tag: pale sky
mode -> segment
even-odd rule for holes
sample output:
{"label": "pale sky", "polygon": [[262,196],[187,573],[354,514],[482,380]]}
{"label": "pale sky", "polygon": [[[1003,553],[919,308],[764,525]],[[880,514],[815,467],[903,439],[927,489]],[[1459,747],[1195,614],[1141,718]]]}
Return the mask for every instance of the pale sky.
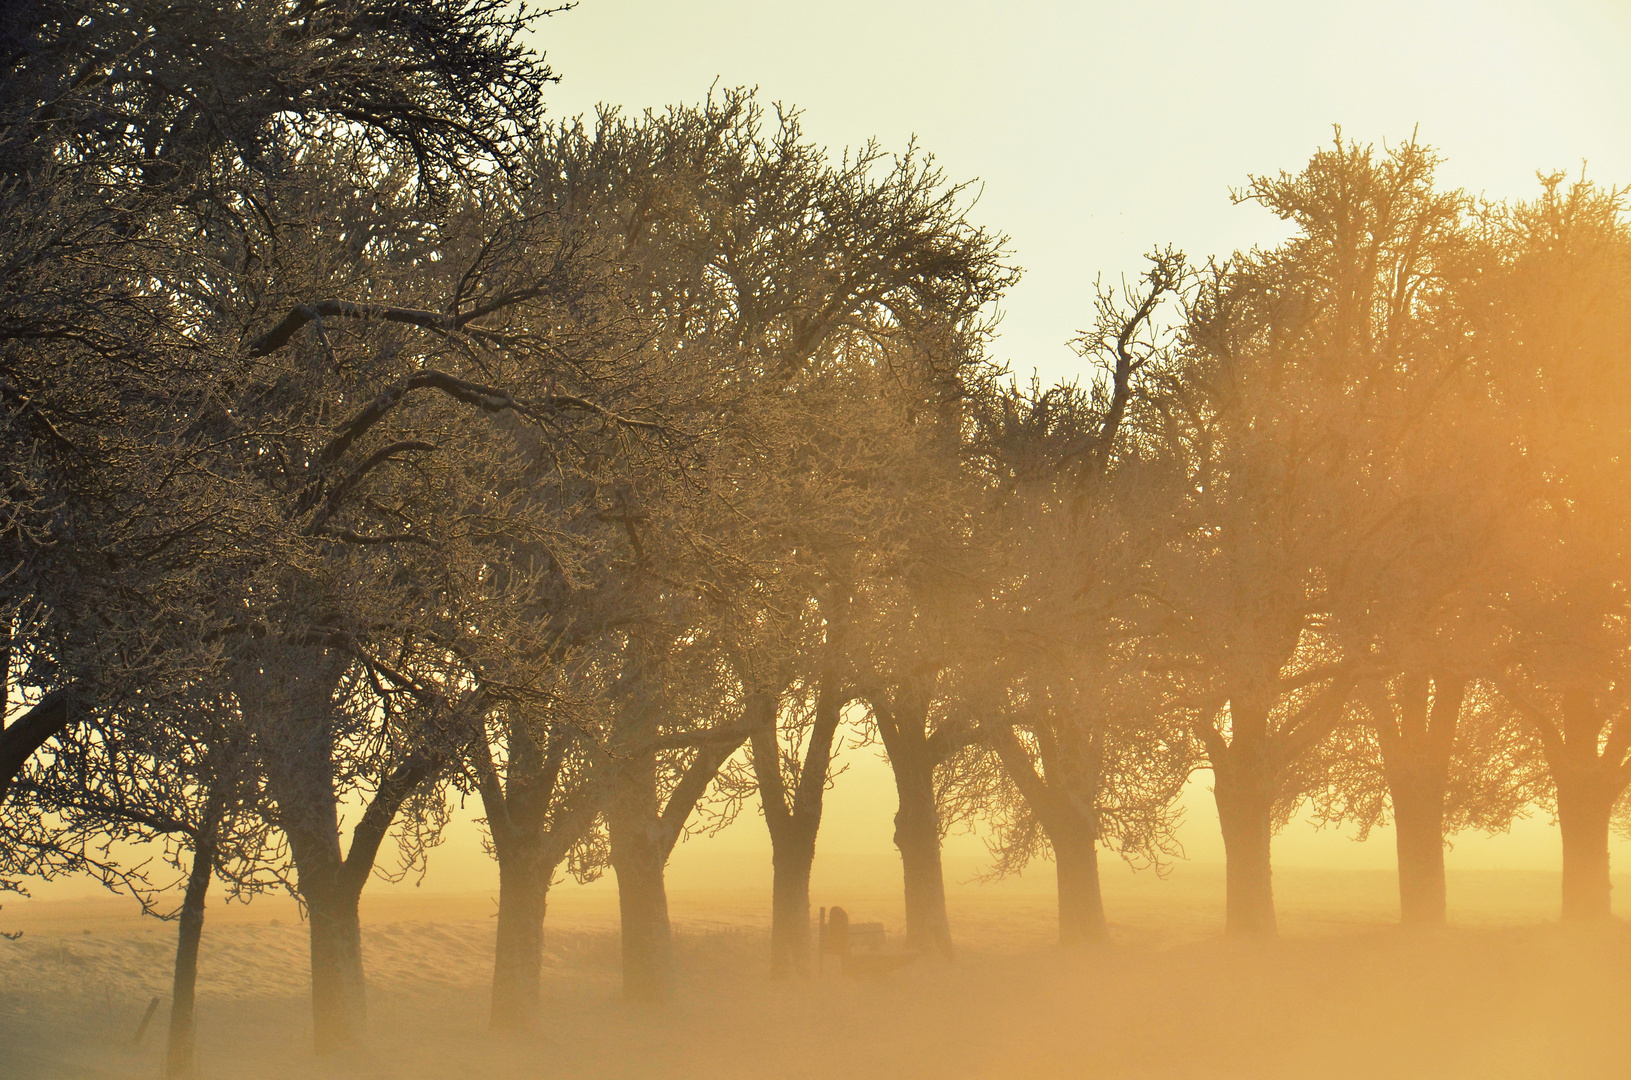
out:
{"label": "pale sky", "polygon": [[554,116],[583,113],[606,101],[632,111],[701,99],[711,84],[757,86],[763,99],[801,107],[810,136],[836,150],[875,138],[887,149],[903,148],[914,134],[954,178],[984,185],[974,220],[1011,236],[1015,260],[1027,273],[1008,298],[997,355],[1023,374],[1037,367],[1048,380],[1073,373],[1077,362],[1064,343],[1089,320],[1093,279],[1140,272],[1142,253],[1169,241],[1198,258],[1281,239],[1284,227],[1258,207],[1231,207],[1227,193],[1254,173],[1298,169],[1339,123],[1349,137],[1381,144],[1418,136],[1444,153],[1441,182],[1499,198],[1532,194],[1536,169],[1588,169],[1600,181],[1631,182],[1631,3],[1602,0],[1439,0],[1108,3],[744,0],[582,0],[577,8],[544,21],[538,39],[563,81],[546,95]]}

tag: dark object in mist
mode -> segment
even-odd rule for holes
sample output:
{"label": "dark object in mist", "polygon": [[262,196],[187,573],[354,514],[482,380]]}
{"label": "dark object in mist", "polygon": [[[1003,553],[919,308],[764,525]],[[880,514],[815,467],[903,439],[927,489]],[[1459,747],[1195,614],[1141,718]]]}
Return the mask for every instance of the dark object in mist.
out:
{"label": "dark object in mist", "polygon": [[887,952],[884,925],[878,922],[850,923],[846,910],[836,906],[831,909],[822,908],[818,948],[819,966],[823,968],[825,955],[839,955],[842,973],[847,977],[882,976],[917,959],[919,955],[917,951]]}

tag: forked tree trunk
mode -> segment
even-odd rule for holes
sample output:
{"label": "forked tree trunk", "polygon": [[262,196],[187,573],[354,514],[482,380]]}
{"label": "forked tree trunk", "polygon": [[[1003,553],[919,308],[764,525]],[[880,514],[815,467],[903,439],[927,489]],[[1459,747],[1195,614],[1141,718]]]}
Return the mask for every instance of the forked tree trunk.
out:
{"label": "forked tree trunk", "polygon": [[335,650],[267,640],[255,644],[233,665],[235,695],[262,741],[269,789],[278,806],[297,873],[299,893],[306,906],[309,925],[314,1042],[317,1053],[329,1053],[354,1045],[365,1033],[365,994],[358,908],[361,887],[372,864],[372,850],[360,875],[348,875],[340,844],[338,800],[334,782],[333,697],[350,661]]}
{"label": "forked tree trunk", "polygon": [[546,902],[554,870],[580,830],[589,827],[599,807],[578,790],[576,799],[562,805],[558,790],[569,739],[565,731],[554,727],[542,743],[526,718],[509,717],[506,732],[507,779],[500,776],[491,748],[483,741],[475,752],[480,791],[499,868],[500,889],[491,995],[490,1028],[501,1033],[529,1028],[539,1016]]}
{"label": "forked tree trunk", "polygon": [[491,1003],[491,1027],[496,1031],[514,1031],[526,1029],[536,1021],[539,1012],[543,946],[543,929],[552,867],[546,865],[541,842],[536,837],[515,842],[499,862],[500,892]]}
{"label": "forked tree trunk", "polygon": [[374,864],[378,846],[404,797],[418,782],[400,770],[384,781],[353,832],[349,857],[340,856],[337,818],[329,804],[331,827],[316,831],[322,815],[312,815],[297,827],[285,826],[297,871],[300,894],[306,905],[309,925],[315,1049],[320,1055],[359,1044],[366,1033],[366,995],[360,929],[360,895]]}
{"label": "forked tree trunk", "polygon": [[1447,917],[1447,902],[1444,851],[1444,802],[1448,779],[1442,774],[1431,772],[1412,777],[1393,779],[1390,784],[1396,839],[1401,922],[1417,925],[1443,925]]}
{"label": "forked tree trunk", "polygon": [[[685,823],[716,777],[720,767],[747,740],[751,731],[774,723],[779,692],[746,694],[743,716],[705,733],[699,733],[695,753],[668,793],[666,802],[659,802],[657,783],[657,750],[652,746],[629,750],[615,768],[612,794],[606,812],[610,844],[610,859],[618,880],[625,999],[652,1004],[670,999],[676,980],[665,880],[665,865]],[[650,736],[657,728],[643,707],[624,734],[631,739]]]}
{"label": "forked tree trunk", "polygon": [[1019,790],[1046,833],[1054,854],[1058,897],[1059,938],[1061,945],[1074,946],[1105,939],[1107,930],[1097,859],[1098,824],[1096,809],[1102,760],[1099,743],[1077,744],[1071,754],[1052,730],[1044,728],[1036,733],[1044,773],[1039,773],[1029,753],[1010,728],[997,728],[989,737],[1009,777]]}
{"label": "forked tree trunk", "polygon": [[894,841],[902,856],[907,944],[918,951],[937,951],[951,959],[954,955],[945,903],[938,814],[933,780],[936,763],[930,740],[928,695],[909,685],[894,699],[873,699],[874,716],[887,753],[897,790],[898,808],[895,818]]}
{"label": "forked tree trunk", "polygon": [[907,752],[891,758],[899,801],[893,838],[902,858],[908,947],[923,951],[938,951],[950,959],[954,954],[946,908],[939,824],[933,785],[933,764],[926,755]]}
{"label": "forked tree trunk", "polygon": [[771,970],[773,979],[807,975],[810,969],[811,939],[809,891],[817,838],[823,811],[824,793],[832,756],[832,746],[845,702],[836,676],[828,672],[822,675],[804,759],[796,788],[789,795],[780,770],[780,753],[774,717],[768,726],[755,730],[751,740],[753,766],[772,843],[773,883]]}
{"label": "forked tree trunk", "polygon": [[1447,915],[1444,858],[1444,817],[1450,765],[1467,684],[1462,677],[1407,670],[1385,683],[1370,683],[1364,694],[1380,744],[1395,826],[1401,922],[1414,925],[1444,925]]}
{"label": "forked tree trunk", "polygon": [[662,833],[657,801],[655,753],[636,753],[618,767],[617,789],[607,813],[612,864],[617,877],[619,895],[624,996],[628,1000],[645,1003],[665,1002],[671,995],[674,979],[674,962],[664,872],[669,847]]}
{"label": "forked tree trunk", "polygon": [[175,964],[165,1066],[165,1076],[178,1077],[190,1074],[194,1068],[196,1053],[195,1002],[198,959],[207,890],[214,871],[215,851],[212,843],[206,840],[198,843],[190,871],[178,924],[178,940]]}
{"label": "forked tree trunk", "polygon": [[438,773],[442,759],[434,754],[412,753],[382,778],[353,830],[349,853],[341,852],[339,798],[335,784],[334,695],[350,661],[344,654],[327,648],[264,642],[234,665],[235,693],[261,737],[269,791],[277,804],[309,919],[313,1018],[316,1051],[325,1054],[359,1043],[365,1033],[366,1019],[359,911],[360,896],[393,820],[409,796]]}
{"label": "forked tree trunk", "polygon": [[1592,775],[1570,775],[1560,772],[1556,776],[1558,815],[1563,847],[1562,916],[1565,921],[1584,922],[1608,920],[1611,915],[1611,892],[1609,846],[1609,824],[1617,793],[1612,785]]}

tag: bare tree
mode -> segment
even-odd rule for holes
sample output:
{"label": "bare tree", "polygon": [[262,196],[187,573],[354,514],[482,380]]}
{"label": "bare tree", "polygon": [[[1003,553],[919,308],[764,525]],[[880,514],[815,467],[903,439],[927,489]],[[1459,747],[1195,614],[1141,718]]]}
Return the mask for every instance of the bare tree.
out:
{"label": "bare tree", "polygon": [[1626,223],[1626,191],[1546,176],[1540,197],[1494,214],[1501,259],[1488,281],[1490,318],[1485,330],[1490,365],[1524,468],[1513,478],[1505,537],[1510,632],[1496,653],[1500,666],[1495,683],[1538,741],[1550,773],[1563,844],[1563,917],[1569,920],[1600,920],[1610,916],[1608,836],[1613,806],[1631,782],[1631,721],[1623,695],[1627,616],[1622,570],[1628,551],[1624,522],[1626,430],[1620,410],[1627,390],[1622,356],[1631,338],[1631,232]]}
{"label": "bare tree", "polygon": [[833,777],[833,757],[844,713],[855,693],[845,659],[847,585],[838,580],[827,595],[825,604],[810,604],[810,616],[820,621],[821,639],[803,656],[814,660],[813,669],[790,689],[774,723],[756,729],[751,737],[751,768],[772,843],[773,873],[771,965],[772,977],[807,976],[812,948],[809,889],[825,794]]}
{"label": "bare tree", "polygon": [[983,326],[967,323],[939,326],[920,338],[907,326],[887,343],[875,408],[890,410],[894,466],[877,474],[873,486],[880,512],[866,527],[871,540],[864,576],[858,580],[852,605],[858,690],[888,757],[898,796],[894,841],[901,854],[909,946],[924,952],[954,953],[945,904],[941,843],[955,815],[943,814],[942,791],[955,774],[955,764],[977,737],[978,719],[959,690],[955,670],[967,651],[966,614],[978,600],[977,564],[984,557],[972,540],[974,474],[966,467],[965,404],[980,380],[996,377],[983,358]]}
{"label": "bare tree", "polygon": [[1187,741],[1164,722],[1159,695],[1137,672],[1142,597],[1152,592],[1153,557],[1181,524],[1183,470],[1162,456],[1162,409],[1150,396],[1174,392],[1170,379],[1160,379],[1172,337],[1171,319],[1158,314],[1164,302],[1181,298],[1192,275],[1179,252],[1152,254],[1150,269],[1135,287],[1099,291],[1095,328],[1077,340],[1077,351],[1100,368],[1090,392],[1066,385],[1025,393],[1011,385],[980,406],[977,460],[990,485],[981,534],[991,554],[989,597],[975,626],[989,665],[971,670],[969,680],[986,686],[982,731],[1018,797],[997,812],[997,871],[1016,872],[1038,851],[1051,850],[1058,875],[1060,942],[1072,945],[1104,937],[1106,926],[1097,865],[1097,846],[1109,842],[1134,862],[1158,863],[1175,848],[1173,802],[1189,771]]}
{"label": "bare tree", "polygon": [[1497,566],[1506,477],[1518,459],[1477,354],[1476,314],[1491,255],[1465,194],[1434,189],[1435,153],[1411,141],[1379,158],[1351,144],[1318,154],[1302,176],[1254,179],[1250,196],[1297,222],[1306,239],[1283,257],[1311,280],[1302,302],[1321,307],[1315,348],[1328,352],[1331,375],[1358,404],[1334,433],[1342,457],[1319,482],[1333,494],[1349,534],[1319,568],[1330,608],[1321,618],[1340,653],[1361,659],[1367,673],[1355,685],[1356,716],[1367,725],[1330,764],[1338,798],[1351,798],[1350,813],[1367,830],[1381,808],[1374,782],[1382,780],[1397,836],[1401,913],[1406,922],[1442,923],[1445,917],[1444,842],[1451,832],[1464,827],[1504,828],[1527,795],[1521,751],[1486,698],[1504,586]]}
{"label": "bare tree", "polygon": [[[206,281],[214,309],[238,325],[252,368],[205,416],[238,493],[252,493],[265,528],[253,572],[216,594],[229,627],[224,639],[237,694],[269,755],[268,780],[312,919],[316,1032],[324,1050],[347,1044],[360,1033],[363,1003],[357,900],[397,812],[410,805],[438,814],[426,793],[480,735],[480,715],[494,706],[536,698],[528,665],[505,654],[507,598],[525,595],[489,579],[518,546],[549,548],[576,510],[529,497],[516,478],[576,466],[575,429],[648,430],[655,422],[619,415],[592,400],[619,363],[596,356],[617,308],[603,306],[604,266],[573,218],[521,212],[507,176],[462,189],[441,223],[423,218],[406,169],[378,173],[363,144],[338,141],[292,162],[257,194],[258,210],[221,233],[222,272]],[[347,790],[371,793],[348,853],[339,848],[336,809]]]}
{"label": "bare tree", "polygon": [[1463,197],[1430,193],[1433,154],[1411,141],[1380,156],[1339,136],[1299,174],[1257,179],[1238,198],[1259,201],[1299,227],[1297,236],[1276,249],[1241,255],[1215,274],[1194,308],[1187,332],[1193,359],[1184,375],[1196,393],[1187,440],[1193,465],[1194,532],[1173,551],[1166,601],[1172,613],[1161,639],[1180,646],[1167,660],[1211,766],[1228,857],[1229,929],[1259,934],[1274,929],[1269,853],[1271,833],[1320,774],[1312,756],[1336,727],[1367,656],[1333,632],[1331,613],[1350,586],[1345,563],[1353,540],[1373,525],[1354,490],[1368,482],[1364,437],[1391,408],[1400,365],[1416,346],[1410,330],[1438,253],[1455,230]]}

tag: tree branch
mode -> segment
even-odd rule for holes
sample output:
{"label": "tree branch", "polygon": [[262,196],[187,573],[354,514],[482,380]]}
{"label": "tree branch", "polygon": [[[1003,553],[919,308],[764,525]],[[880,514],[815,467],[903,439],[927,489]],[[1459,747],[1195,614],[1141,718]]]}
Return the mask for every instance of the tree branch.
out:
{"label": "tree branch", "polygon": [[68,687],[49,692],[17,721],[0,731],[0,805],[4,800],[11,784],[22,771],[30,757],[48,740],[69,726],[76,714],[73,687]]}
{"label": "tree branch", "polygon": [[321,323],[324,318],[376,319],[430,329],[451,330],[459,327],[454,318],[440,312],[352,302],[331,299],[295,307],[275,326],[249,343],[247,347],[248,356],[252,358],[264,357],[286,345],[300,328],[311,322]]}
{"label": "tree branch", "polygon": [[399,809],[416,788],[438,772],[442,763],[439,756],[421,753],[413,756],[389,774],[367,806],[353,833],[352,843],[344,860],[342,874],[348,885],[355,890],[361,889],[377,858],[378,851]]}

